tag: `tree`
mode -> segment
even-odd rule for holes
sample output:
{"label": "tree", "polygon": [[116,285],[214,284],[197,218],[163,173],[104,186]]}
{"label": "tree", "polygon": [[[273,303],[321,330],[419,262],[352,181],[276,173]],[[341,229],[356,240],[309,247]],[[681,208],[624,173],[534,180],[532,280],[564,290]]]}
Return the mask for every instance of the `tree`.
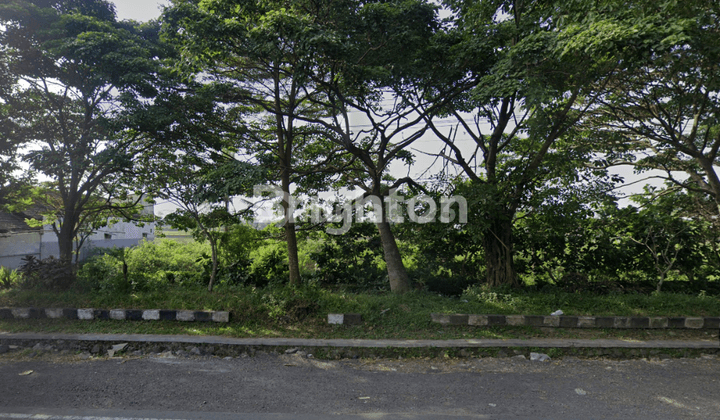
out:
{"label": "tree", "polygon": [[[635,28],[636,21],[618,16],[619,5],[612,2],[548,2],[510,0],[501,2],[446,1],[456,18],[449,36],[452,42],[441,60],[449,75],[471,73],[476,81],[474,87],[427,120],[432,130],[445,144],[440,154],[459,167],[472,184],[470,207],[476,209],[470,224],[482,242],[485,253],[487,283],[492,286],[519,284],[514,265],[513,228],[517,214],[547,182],[563,175],[565,156],[572,155],[582,136],[578,124],[593,104],[601,88],[612,80],[623,64],[644,48],[642,43],[657,39],[652,26]],[[455,129],[446,130],[438,123],[440,117],[451,117],[459,123]],[[458,132],[467,136],[472,148],[465,148],[457,138]],[[445,84],[454,83],[454,77],[437,80]],[[595,36],[577,36],[584,31],[594,32]],[[603,29],[613,29],[599,37]]]}
{"label": "tree", "polygon": [[[567,161],[566,177],[558,177],[535,192],[533,199],[518,212],[513,228],[513,236],[517,245],[517,255],[522,263],[518,265],[518,273],[532,274],[535,279],[545,279],[558,284],[565,275],[576,273],[589,276],[602,277],[616,274],[616,269],[623,264],[622,251],[611,247],[611,237],[616,236],[611,227],[608,232],[603,229],[612,223],[608,218],[608,209],[616,210],[616,199],[611,192],[614,183],[601,172],[592,178],[588,177],[579,181],[575,176],[577,167],[581,167],[587,156],[578,156],[579,161]],[[567,153],[551,157],[554,161],[557,157],[568,159]]]}
{"label": "tree", "polygon": [[143,182],[157,198],[165,199],[178,207],[174,212],[165,217],[164,221],[174,228],[193,231],[196,238],[209,241],[211,249],[211,260],[212,266],[207,290],[212,291],[219,268],[219,246],[224,232],[219,228],[237,224],[243,212],[232,214],[224,201],[229,197],[241,194],[247,194],[264,175],[257,167],[248,163],[236,161],[231,157],[205,151],[188,154],[180,153],[159,153],[154,154],[146,156],[142,164],[145,169]]}
{"label": "tree", "polygon": [[[698,274],[706,284],[706,275],[720,268],[712,254],[717,242],[717,227],[713,221],[709,221],[706,214],[698,210],[699,206],[713,208],[713,200],[709,200],[706,195],[695,193],[671,183],[667,183],[664,188],[645,186],[645,194],[632,198],[641,208],[640,213],[646,216],[650,215],[654,221],[660,220],[663,226],[654,229],[663,234],[662,240],[674,242],[668,247],[668,252],[656,252],[668,265],[673,259],[667,256],[671,250],[674,255],[674,261],[668,271],[674,270],[686,276],[687,280],[692,282]],[[659,274],[660,280],[657,290],[660,291],[664,277]],[[698,202],[699,198],[704,201],[704,205]],[[660,274],[656,263],[655,271]],[[649,221],[646,225],[652,225]]]}
{"label": "tree", "polygon": [[215,84],[224,92],[217,97],[218,104],[227,109],[229,117],[222,129],[238,138],[238,142],[232,145],[239,151],[253,157],[256,163],[270,168],[285,197],[282,202],[285,215],[284,231],[288,249],[289,277],[290,284],[298,284],[300,280],[296,227],[290,207],[291,186],[299,184],[307,186],[325,184],[325,178],[338,172],[340,167],[334,163],[338,155],[338,148],[323,144],[315,129],[302,124],[299,116],[322,114],[323,110],[314,106],[308,99],[315,94],[315,88],[306,75],[313,68],[315,58],[307,45],[312,42],[313,30],[328,24],[324,19],[325,3],[273,1],[267,2],[214,0],[216,1],[176,0],[163,16],[169,38],[173,38],[183,52],[184,62],[209,84]]}
{"label": "tree", "polygon": [[135,156],[148,146],[138,134],[123,127],[122,117],[144,98],[155,96],[153,81],[161,51],[157,46],[157,26],[116,21],[114,5],[104,0],[78,1],[74,0],[12,1],[0,5],[0,24],[6,28],[0,37],[6,70],[16,78],[12,89],[0,91],[5,108],[17,127],[8,137],[29,150],[21,156],[33,170],[52,180],[62,201],[62,209],[56,223],[61,262],[68,263],[72,260],[73,242],[81,229],[86,215],[109,210],[125,210],[133,207],[141,198],[131,199],[122,176],[130,171]]}
{"label": "tree", "polygon": [[7,51],[0,49],[0,209],[11,202],[11,196],[17,193],[19,189],[29,181],[30,176],[26,176],[18,180],[18,174],[20,171],[18,164],[17,155],[18,143],[13,134],[18,128],[12,117],[11,119],[12,106],[3,99],[8,96],[16,82],[16,77],[9,71],[7,59],[8,61]]}
{"label": "tree", "polygon": [[[424,1],[393,1],[386,2],[354,3],[346,12],[347,18],[334,27],[335,31],[323,31],[321,41],[314,45],[316,65],[310,75],[320,94],[309,97],[311,102],[326,110],[325,118],[301,116],[303,121],[323,128],[322,134],[354,158],[341,178],[345,186],[361,189],[363,196],[357,200],[363,202],[368,196],[373,199],[374,222],[380,235],[391,290],[399,294],[410,290],[410,282],[391,225],[396,217],[389,213],[390,201],[400,199],[392,196],[397,189],[404,185],[423,190],[410,176],[396,179],[389,174],[391,165],[395,163],[410,165],[413,160],[408,148],[428,131],[423,118],[444,102],[450,100],[458,89],[455,85],[448,89],[440,89],[423,82],[443,71],[434,64],[435,52],[433,40],[440,30],[436,7]],[[348,211],[345,218],[353,216]],[[461,78],[456,85],[463,85]]]}
{"label": "tree", "polygon": [[[241,147],[264,164],[275,169],[282,192],[289,198],[291,184],[303,188],[327,187],[328,177],[346,173],[344,184],[361,187],[367,195],[386,197],[394,183],[387,179],[388,167],[394,160],[410,158],[405,149],[426,130],[408,100],[422,98],[422,91],[414,92],[416,76],[411,74],[413,66],[427,49],[423,49],[437,27],[434,7],[419,1],[404,2],[310,1],[237,2],[223,1],[198,2],[177,0],[164,18],[172,28],[168,32],[178,39],[187,59],[210,81],[225,86],[219,102],[237,110],[236,128],[227,127],[227,131],[242,132],[248,139]],[[382,238],[392,291],[409,290],[409,282],[388,221],[382,214],[377,226]],[[294,222],[286,199],[284,203],[287,220],[285,230],[288,246],[291,284],[299,279]],[[353,127],[348,114],[352,111],[359,112],[371,124],[369,130]],[[385,96],[397,101],[393,106],[381,107]]]}
{"label": "tree", "polygon": [[634,211],[622,220],[616,222],[625,225],[625,229],[620,229],[618,233],[621,240],[626,240],[640,247],[650,258],[651,264],[657,278],[656,291],[660,292],[668,273],[682,264],[683,260],[691,259],[696,252],[697,242],[697,224],[690,219],[682,217],[682,207],[677,205],[679,197],[667,190],[665,194],[655,195],[652,188],[646,187],[647,196],[638,196],[634,199],[641,205],[640,209],[630,208]]}
{"label": "tree", "polygon": [[717,2],[693,1],[674,2],[662,1],[658,2],[641,2],[647,21],[662,27],[672,26],[676,32],[658,31],[666,35],[637,65],[617,78],[602,94],[599,108],[587,122],[596,137],[596,147],[608,155],[607,165],[631,163],[640,173],[654,169],[664,173],[659,176],[679,187],[709,196],[715,203],[714,216],[720,204],[720,179],[716,170],[720,148],[720,72],[717,64],[720,60],[720,47],[716,41],[720,33],[719,8]]}

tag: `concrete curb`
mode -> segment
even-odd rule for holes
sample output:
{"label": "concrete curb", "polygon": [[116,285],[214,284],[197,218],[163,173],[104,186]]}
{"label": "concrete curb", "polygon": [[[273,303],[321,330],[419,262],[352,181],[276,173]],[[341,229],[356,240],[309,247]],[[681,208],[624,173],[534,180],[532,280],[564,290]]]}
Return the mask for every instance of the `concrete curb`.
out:
{"label": "concrete curb", "polygon": [[278,347],[304,347],[393,348],[600,348],[649,349],[653,348],[676,349],[709,349],[720,350],[717,341],[703,340],[686,341],[682,340],[651,340],[595,339],[461,339],[439,340],[365,339],[315,339],[293,338],[236,338],[215,336],[120,334],[76,334],[54,333],[10,333],[0,332],[0,342],[19,341],[60,341],[140,343],[179,344]]}
{"label": "concrete curb", "polygon": [[521,326],[567,328],[595,328],[618,329],[720,329],[720,317],[633,317],[611,316],[552,316],[530,315],[452,314],[444,314],[432,313],[432,322],[447,325],[496,326]]}
{"label": "concrete curb", "polygon": [[166,320],[171,321],[207,321],[229,323],[230,314],[226,311],[205,311],[171,310],[154,309],[150,310],[124,309],[114,309],[110,310],[89,308],[80,309],[60,308],[0,308],[0,319],[41,319],[45,318],[58,319],[62,318],[67,319],[90,320],[98,319],[103,320],[111,319],[115,320],[146,321]]}
{"label": "concrete curb", "polygon": [[339,325],[361,325],[363,321],[361,314],[353,313],[349,313],[339,314],[331,313],[327,316],[328,320],[328,324]]}

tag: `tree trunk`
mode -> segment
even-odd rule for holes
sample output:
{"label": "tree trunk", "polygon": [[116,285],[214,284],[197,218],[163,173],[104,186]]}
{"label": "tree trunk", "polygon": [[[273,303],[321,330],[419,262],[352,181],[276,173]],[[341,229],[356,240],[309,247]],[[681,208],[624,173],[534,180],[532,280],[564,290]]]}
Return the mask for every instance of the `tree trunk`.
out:
{"label": "tree trunk", "polygon": [[212,265],[212,269],[208,286],[208,292],[212,292],[214,284],[218,269],[217,243],[216,239],[209,235],[208,234],[208,238],[210,242],[211,250]]}
{"label": "tree trunk", "polygon": [[70,223],[64,223],[61,227],[59,232],[57,232],[59,251],[59,258],[62,263],[67,265],[71,265],[73,260],[74,242],[74,238],[72,226],[68,226]]}
{"label": "tree trunk", "polygon": [[661,289],[666,277],[666,271],[661,271],[660,274],[660,279],[656,287],[656,292],[659,293],[661,292]]}
{"label": "tree trunk", "polygon": [[388,221],[384,220],[376,224],[379,231],[390,284],[391,291],[394,293],[404,293],[410,290],[410,282],[405,268],[394,236]]}
{"label": "tree trunk", "polygon": [[483,245],[485,252],[487,284],[491,287],[496,287],[505,285],[518,286],[518,281],[514,266],[513,258],[512,231],[512,217],[502,217],[504,218],[494,220],[489,228],[484,234]]}
{"label": "tree trunk", "polygon": [[55,223],[60,223],[59,229],[54,229],[58,237],[59,257],[60,261],[65,265],[71,266],[73,262],[74,244],[76,229],[79,222],[80,214],[75,211],[76,207],[76,201],[74,195],[66,199],[63,197],[63,213],[61,221]]}
{"label": "tree trunk", "polygon": [[208,292],[212,292],[214,281],[216,277],[218,269],[217,242],[217,238],[213,237],[212,233],[205,227],[200,218],[197,214],[194,217],[196,224],[197,222],[198,227],[208,241],[211,247],[211,261],[212,265],[210,277],[208,285]]}
{"label": "tree trunk", "polygon": [[297,239],[294,220],[292,214],[290,214],[294,209],[290,208],[289,202],[290,198],[290,185],[289,174],[286,170],[282,175],[282,190],[288,200],[283,200],[282,205],[284,210],[285,224],[285,237],[287,245],[289,276],[289,284],[296,286],[300,284],[300,276],[298,250]]}
{"label": "tree trunk", "polygon": [[300,274],[299,265],[298,248],[295,227],[295,223],[285,223],[285,235],[287,243],[289,271],[289,285],[300,285]]}
{"label": "tree trunk", "polygon": [[[296,286],[300,284],[300,276],[297,240],[293,215],[294,208],[290,208],[290,176],[293,168],[292,163],[294,141],[293,126],[294,117],[290,114],[285,122],[282,90],[280,86],[281,80],[280,68],[276,65],[273,72],[274,90],[274,112],[276,121],[277,151],[280,158],[280,170],[281,186],[284,196],[282,203],[285,221],[284,225],[288,256],[289,284]],[[292,87],[288,93],[287,106],[292,109],[296,99],[297,92],[293,79]]]}

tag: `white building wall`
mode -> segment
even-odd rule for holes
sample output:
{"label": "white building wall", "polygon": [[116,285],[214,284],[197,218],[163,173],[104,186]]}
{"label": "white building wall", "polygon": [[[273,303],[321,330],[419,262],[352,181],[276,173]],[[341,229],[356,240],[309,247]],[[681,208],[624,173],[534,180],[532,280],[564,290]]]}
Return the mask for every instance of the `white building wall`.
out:
{"label": "white building wall", "polygon": [[22,258],[28,255],[33,255],[39,258],[41,254],[41,232],[23,232],[6,236],[0,237],[0,266],[14,269],[19,267],[22,263]]}
{"label": "white building wall", "polygon": [[[42,231],[9,234],[4,237],[0,237],[0,266],[15,269],[21,265],[23,256],[33,255],[40,259],[51,257],[59,258],[59,248],[56,235],[51,226],[47,224]],[[137,245],[143,240],[154,241],[155,223],[146,223],[141,227],[132,223],[120,222],[112,226],[101,229],[86,240],[80,252],[80,261],[85,260],[94,248],[125,248]]]}

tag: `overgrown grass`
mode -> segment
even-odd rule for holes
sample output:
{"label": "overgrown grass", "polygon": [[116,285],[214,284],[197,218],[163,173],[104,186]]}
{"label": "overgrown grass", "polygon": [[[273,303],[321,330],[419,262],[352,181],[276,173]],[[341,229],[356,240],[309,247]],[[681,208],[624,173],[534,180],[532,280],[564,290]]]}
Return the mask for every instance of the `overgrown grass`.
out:
{"label": "overgrown grass", "polygon": [[638,293],[599,295],[588,293],[571,293],[559,291],[547,292],[506,292],[486,291],[479,287],[470,287],[462,296],[461,301],[467,300],[468,304],[477,305],[482,312],[470,312],[474,313],[523,314],[546,315],[558,309],[569,315],[620,316],[718,316],[720,312],[720,299],[716,296],[712,296],[702,293],[695,296],[681,293],[663,293],[647,295]]}
{"label": "overgrown grass", "polygon": [[[654,295],[627,294],[603,296],[561,292],[551,293],[512,291],[503,292],[472,288],[459,298],[450,298],[418,290],[406,294],[333,292],[317,287],[276,287],[260,288],[237,286],[220,286],[211,294],[201,286],[167,285],[161,288],[127,294],[62,292],[13,289],[0,291],[0,306],[9,307],[129,308],[146,309],[229,310],[233,315],[230,324],[212,324],[169,322],[80,321],[56,320],[16,320],[0,322],[0,330],[88,333],[134,333],[212,335],[240,337],[359,338],[448,339],[453,338],[591,337],[666,338],[687,333],[668,331],[567,330],[543,330],[531,328],[509,328],[443,327],[430,321],[430,313],[519,314],[548,314],[558,309],[569,315],[644,316],[720,316],[720,300],[717,296],[672,294],[666,293]],[[364,325],[355,327],[333,326],[327,324],[327,313],[359,313],[363,315]],[[708,332],[692,332],[698,337]]]}
{"label": "overgrown grass", "polygon": [[[414,291],[401,295],[386,292],[372,293],[357,293],[328,290],[312,286],[295,288],[281,286],[262,288],[243,286],[220,286],[210,293],[201,285],[186,286],[166,285],[160,288],[126,294],[69,291],[55,292],[14,288],[0,291],[0,306],[73,307],[158,309],[225,310],[239,313],[272,311],[274,307],[300,301],[317,304],[312,312],[319,314],[350,312],[363,314],[366,320],[383,319],[405,319],[410,315],[423,317],[432,313],[521,314],[544,315],[560,309],[567,315],[625,316],[720,316],[720,297],[701,294],[696,296],[678,293],[597,295],[591,294],[559,292],[550,293],[517,291],[497,292],[471,288],[459,298],[446,297],[423,291]],[[284,313],[275,311],[280,318]]]}

